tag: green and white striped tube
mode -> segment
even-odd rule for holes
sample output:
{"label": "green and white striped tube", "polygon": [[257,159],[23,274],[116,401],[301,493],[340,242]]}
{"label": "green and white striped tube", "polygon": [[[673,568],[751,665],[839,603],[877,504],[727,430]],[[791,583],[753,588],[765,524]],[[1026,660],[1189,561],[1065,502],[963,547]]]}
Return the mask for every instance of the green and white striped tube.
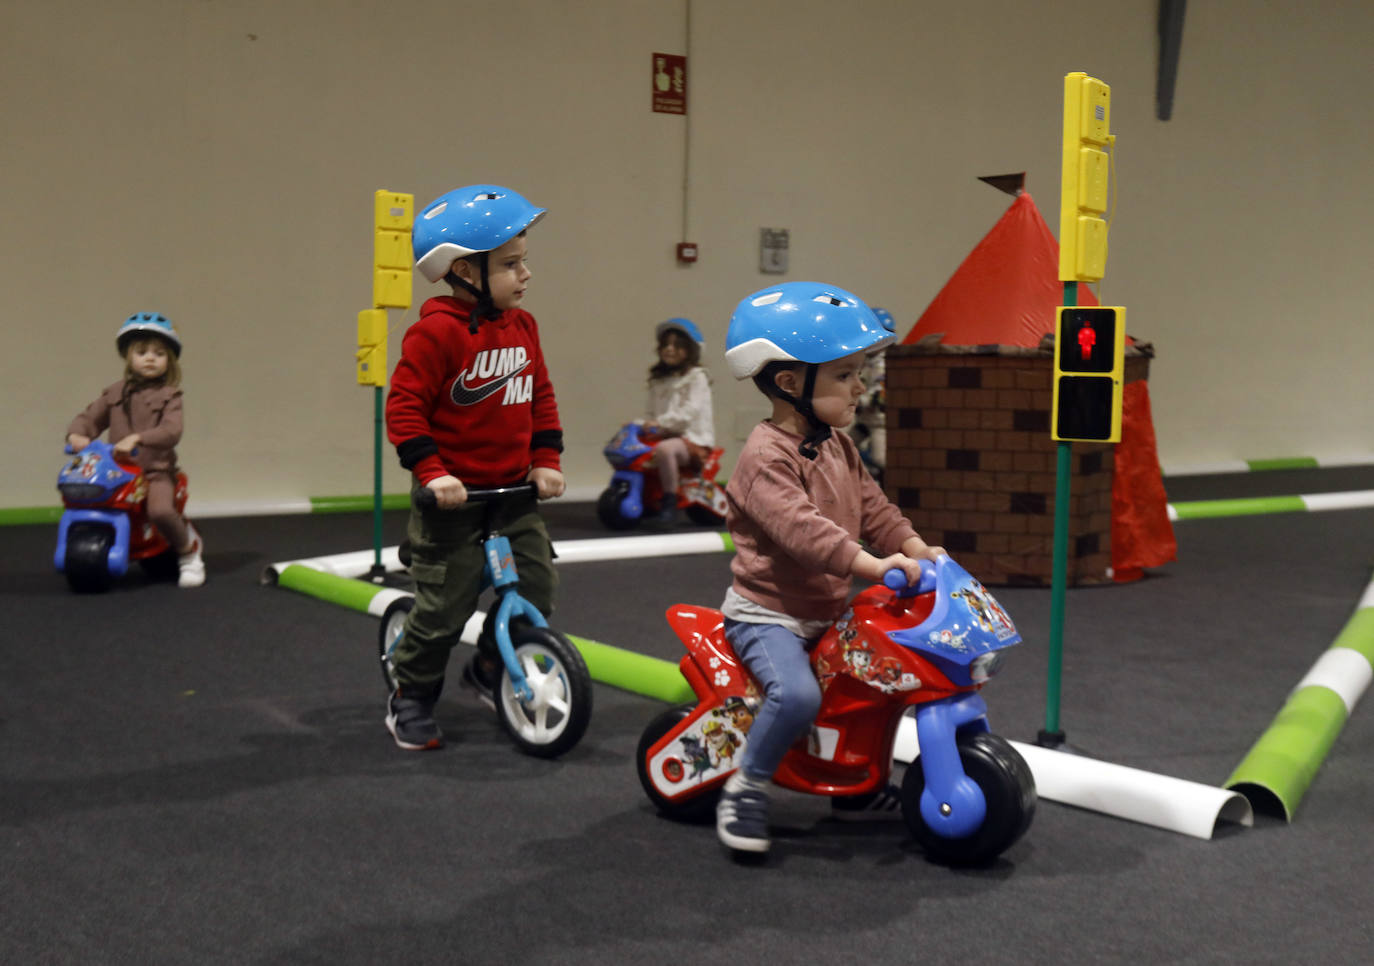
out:
{"label": "green and white striped tube", "polygon": [[1299,682],[1269,728],[1260,737],[1224,785],[1247,796],[1253,805],[1270,804],[1270,798],[1281,808],[1284,818],[1289,822],[1346,721],[1374,677],[1374,582],[1365,591],[1357,608],[1331,646]]}
{"label": "green and white striped tube", "polygon": [[1313,512],[1374,507],[1374,491],[1345,491],[1329,493],[1180,502],[1168,505],[1168,516],[1171,521],[1194,519],[1296,512]]}
{"label": "green and white striped tube", "polygon": [[1285,458],[1216,460],[1193,463],[1167,463],[1162,465],[1163,475],[1167,477],[1273,471],[1277,470],[1310,469],[1352,466],[1374,465],[1374,454],[1365,453],[1342,456],[1315,457],[1303,456]]}

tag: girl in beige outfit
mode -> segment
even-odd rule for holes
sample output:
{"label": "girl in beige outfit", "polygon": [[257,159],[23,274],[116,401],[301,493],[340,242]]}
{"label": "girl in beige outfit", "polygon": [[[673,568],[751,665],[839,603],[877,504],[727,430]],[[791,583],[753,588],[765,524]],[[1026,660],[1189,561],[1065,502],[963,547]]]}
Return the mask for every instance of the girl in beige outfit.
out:
{"label": "girl in beige outfit", "polygon": [[124,379],[108,387],[67,426],[67,442],[77,453],[107,429],[117,457],[139,464],[147,484],[147,516],[178,554],[180,587],[195,587],[205,583],[205,573],[200,536],[175,508],[176,446],[182,434],[182,398],[179,362],[181,342],[170,321],[157,313],[138,313],[127,319],[117,334],[116,347],[126,363]]}

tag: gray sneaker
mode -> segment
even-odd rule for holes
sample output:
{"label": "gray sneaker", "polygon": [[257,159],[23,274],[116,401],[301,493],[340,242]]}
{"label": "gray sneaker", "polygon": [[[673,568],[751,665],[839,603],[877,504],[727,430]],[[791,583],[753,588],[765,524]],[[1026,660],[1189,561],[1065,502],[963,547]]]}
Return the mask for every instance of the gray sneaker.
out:
{"label": "gray sneaker", "polygon": [[717,808],[717,832],[719,840],[729,848],[739,851],[761,853],[769,850],[768,817],[769,798],[766,792],[748,788],[734,792],[722,791]]}
{"label": "gray sneaker", "polygon": [[404,750],[434,750],[443,746],[443,735],[433,717],[433,711],[439,696],[439,688],[424,688],[403,686],[397,689],[388,699],[388,710],[385,722],[397,745]]}

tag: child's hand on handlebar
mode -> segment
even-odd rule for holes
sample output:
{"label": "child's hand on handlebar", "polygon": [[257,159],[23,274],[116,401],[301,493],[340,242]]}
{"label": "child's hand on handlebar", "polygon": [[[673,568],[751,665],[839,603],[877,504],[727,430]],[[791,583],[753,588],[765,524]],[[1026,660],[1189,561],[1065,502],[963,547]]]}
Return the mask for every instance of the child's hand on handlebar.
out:
{"label": "child's hand on handlebar", "polygon": [[563,475],[560,471],[546,467],[534,467],[525,479],[535,484],[538,499],[547,499],[560,496],[565,492],[565,481]]}
{"label": "child's hand on handlebar", "polygon": [[427,488],[434,492],[437,507],[441,509],[451,509],[464,503],[467,499],[467,492],[463,483],[457,478],[451,475],[443,475],[430,480],[425,484]]}
{"label": "child's hand on handlebar", "polygon": [[67,443],[74,452],[80,452],[90,445],[92,438],[76,433],[70,433],[67,438]]}
{"label": "child's hand on handlebar", "polygon": [[901,569],[909,584],[915,585],[921,580],[921,572],[918,558],[910,557],[903,553],[896,553],[883,558],[878,558],[864,551],[859,552],[852,567],[852,573],[856,576],[873,583],[881,583],[886,573],[893,569]]}
{"label": "child's hand on handlebar", "polygon": [[901,549],[906,556],[919,559],[926,559],[934,563],[940,555],[948,556],[947,552],[943,547],[927,545],[919,536],[913,536],[904,543]]}
{"label": "child's hand on handlebar", "polygon": [[138,433],[131,433],[118,441],[114,444],[113,448],[115,456],[120,459],[127,460],[131,458],[133,452],[139,444],[141,438]]}

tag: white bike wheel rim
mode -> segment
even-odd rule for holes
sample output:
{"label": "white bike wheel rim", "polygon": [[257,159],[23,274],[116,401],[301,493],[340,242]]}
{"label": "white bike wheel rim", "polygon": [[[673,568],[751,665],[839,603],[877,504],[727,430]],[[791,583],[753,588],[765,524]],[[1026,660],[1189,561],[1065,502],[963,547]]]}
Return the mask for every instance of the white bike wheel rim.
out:
{"label": "white bike wheel rim", "polygon": [[529,703],[521,702],[514,692],[509,674],[502,674],[499,696],[507,722],[521,739],[533,745],[548,745],[557,740],[570,723],[572,708],[571,692],[566,671],[556,655],[538,644],[526,644],[516,648],[516,658],[534,695]]}

